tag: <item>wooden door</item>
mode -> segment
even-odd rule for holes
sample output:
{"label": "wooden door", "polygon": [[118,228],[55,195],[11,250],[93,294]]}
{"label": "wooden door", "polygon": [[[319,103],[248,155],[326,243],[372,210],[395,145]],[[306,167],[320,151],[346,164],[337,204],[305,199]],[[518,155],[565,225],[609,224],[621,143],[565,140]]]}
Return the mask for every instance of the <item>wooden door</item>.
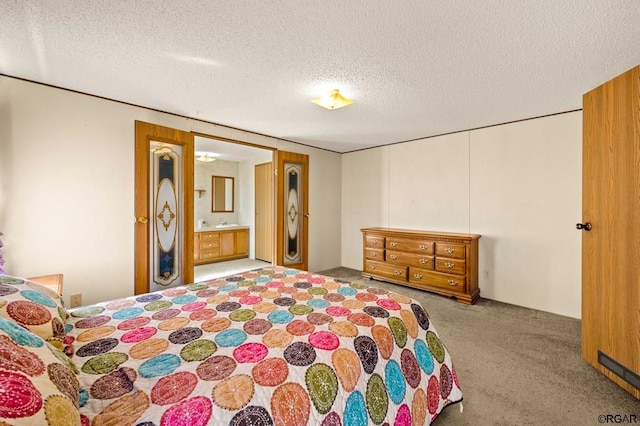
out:
{"label": "wooden door", "polygon": [[172,286],[193,282],[193,230],[193,207],[194,139],[191,133],[143,122],[135,121],[135,194],[134,293],[139,294]]}
{"label": "wooden door", "polygon": [[308,267],[308,222],[309,218],[308,205],[308,176],[309,160],[307,155],[281,151],[277,151],[277,204],[276,208],[277,214],[276,238],[277,242],[277,264],[306,271]]}
{"label": "wooden door", "polygon": [[582,234],[582,355],[586,361],[638,398],[640,398],[640,242],[640,130],[640,66],[583,95],[583,222],[591,224],[591,229]]}
{"label": "wooden door", "polygon": [[273,234],[274,223],[273,206],[273,164],[271,162],[255,165],[255,258],[261,260],[268,262],[273,262],[274,241]]}

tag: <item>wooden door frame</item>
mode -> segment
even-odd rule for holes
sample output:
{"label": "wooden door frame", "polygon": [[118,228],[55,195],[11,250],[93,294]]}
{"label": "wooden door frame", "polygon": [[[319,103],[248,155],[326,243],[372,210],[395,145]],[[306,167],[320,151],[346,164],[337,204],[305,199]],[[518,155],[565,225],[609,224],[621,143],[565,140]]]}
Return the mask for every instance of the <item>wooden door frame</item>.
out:
{"label": "wooden door frame", "polygon": [[309,212],[308,208],[309,166],[309,156],[304,154],[300,154],[277,150],[274,160],[278,161],[275,165],[277,178],[276,199],[276,239],[277,243],[276,260],[277,265],[284,265],[284,218],[286,214],[284,206],[284,162],[302,164],[303,168],[302,183],[303,181],[302,202],[302,233],[301,244],[303,256],[302,260],[299,264],[285,265],[297,269],[308,271],[308,226]]}
{"label": "wooden door frame", "polygon": [[134,235],[134,295],[150,292],[149,273],[149,226],[154,223],[150,217],[149,192],[150,186],[148,169],[150,157],[150,140],[182,146],[183,188],[183,201],[184,216],[183,227],[182,280],[185,284],[193,282],[194,270],[194,253],[193,249],[194,227],[194,135],[193,133],[135,120],[135,201],[134,210],[135,218],[146,217],[149,222],[143,223],[136,221]]}

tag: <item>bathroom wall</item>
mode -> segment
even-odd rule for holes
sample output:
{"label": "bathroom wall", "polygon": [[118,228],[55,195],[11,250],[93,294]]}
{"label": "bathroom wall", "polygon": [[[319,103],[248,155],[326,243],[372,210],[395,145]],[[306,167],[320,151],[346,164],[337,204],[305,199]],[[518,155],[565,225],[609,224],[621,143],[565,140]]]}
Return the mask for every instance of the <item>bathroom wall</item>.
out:
{"label": "bathroom wall", "polygon": [[[239,212],[241,208],[242,201],[239,196],[240,190],[240,172],[239,163],[234,161],[216,160],[217,161],[207,163],[196,161],[195,165],[194,182],[194,189],[205,191],[200,193],[196,192],[194,200],[194,224],[198,229],[198,221],[204,219],[207,223],[205,227],[212,227],[223,222],[230,223],[239,223]],[[212,175],[219,176],[234,177],[234,211],[226,213],[212,213]]]}

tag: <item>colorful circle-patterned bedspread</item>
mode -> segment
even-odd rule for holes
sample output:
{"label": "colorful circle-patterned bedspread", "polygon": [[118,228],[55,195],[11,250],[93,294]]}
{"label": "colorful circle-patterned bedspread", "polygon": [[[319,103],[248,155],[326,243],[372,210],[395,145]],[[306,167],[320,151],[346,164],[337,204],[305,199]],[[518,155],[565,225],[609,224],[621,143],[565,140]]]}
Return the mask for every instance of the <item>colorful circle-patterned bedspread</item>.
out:
{"label": "colorful circle-patterned bedspread", "polygon": [[426,312],[417,302],[403,295],[305,272],[276,266],[223,278],[72,310],[67,326],[69,337],[76,349],[73,360],[80,370],[80,410],[84,424],[185,425],[227,424],[232,425],[397,425],[428,425],[446,405],[462,400],[462,396],[451,360]]}

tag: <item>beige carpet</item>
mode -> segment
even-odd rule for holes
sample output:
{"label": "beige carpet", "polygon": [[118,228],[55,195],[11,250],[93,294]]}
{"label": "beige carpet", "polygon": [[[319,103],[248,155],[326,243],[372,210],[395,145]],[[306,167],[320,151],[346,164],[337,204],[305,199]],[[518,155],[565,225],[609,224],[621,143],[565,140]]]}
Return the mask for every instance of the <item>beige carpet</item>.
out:
{"label": "beige carpet", "polygon": [[446,408],[433,424],[437,426],[454,425],[600,425],[599,415],[636,415],[640,425],[640,402],[583,361],[580,355],[580,321],[575,319],[484,299],[472,306],[462,305],[451,299],[414,289],[383,282],[360,279],[360,271],[346,268],[335,268],[320,273],[331,276],[403,293],[421,302],[428,312],[452,357],[464,396],[462,414],[457,404]]}

